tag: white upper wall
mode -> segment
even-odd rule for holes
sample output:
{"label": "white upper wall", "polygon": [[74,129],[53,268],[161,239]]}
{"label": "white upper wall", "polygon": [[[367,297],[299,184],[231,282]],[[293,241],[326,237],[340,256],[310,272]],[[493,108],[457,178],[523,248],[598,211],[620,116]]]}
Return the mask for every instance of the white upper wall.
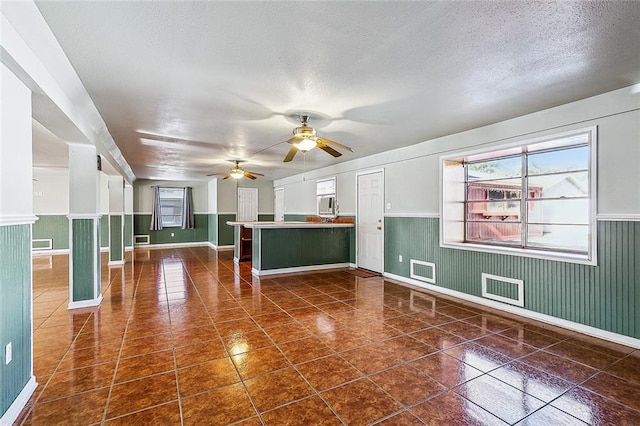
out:
{"label": "white upper wall", "polygon": [[208,187],[207,182],[199,181],[188,182],[186,181],[167,181],[145,180],[135,180],[133,187],[133,212],[136,214],[151,214],[153,201],[153,186],[180,188],[185,187],[192,187],[193,199],[194,213],[199,214],[208,213]]}
{"label": "white upper wall", "polygon": [[33,192],[34,214],[39,215],[68,215],[69,211],[69,173],[68,169],[33,168],[33,175],[34,179],[33,186]]}
{"label": "white upper wall", "polygon": [[640,209],[640,133],[640,85],[629,87],[491,125],[401,148],[274,181],[275,187],[283,187],[285,191],[285,213],[315,214],[315,180],[335,176],[338,180],[338,198],[341,216],[355,212],[356,190],[356,174],[368,170],[385,169],[385,206],[391,204],[391,208],[386,210],[386,214],[439,214],[439,159],[441,155],[533,138],[591,126],[598,126],[598,213],[605,215],[640,215]]}
{"label": "white upper wall", "polygon": [[258,210],[259,214],[273,214],[274,210],[274,191],[273,181],[267,180],[258,179],[254,181],[243,179],[237,181],[233,179],[216,179],[217,183],[217,213],[235,213],[237,208],[236,191],[236,186],[247,188],[258,188]]}

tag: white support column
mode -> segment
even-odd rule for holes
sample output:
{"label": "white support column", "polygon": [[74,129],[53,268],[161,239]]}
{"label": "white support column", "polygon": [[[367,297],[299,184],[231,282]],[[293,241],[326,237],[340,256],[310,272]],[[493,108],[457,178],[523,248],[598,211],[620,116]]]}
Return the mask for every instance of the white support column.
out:
{"label": "white support column", "polygon": [[100,175],[97,165],[97,152],[95,146],[86,144],[69,144],[70,210],[69,245],[70,249],[69,264],[70,298],[69,309],[96,306],[102,302],[101,287],[100,228]]}
{"label": "white support column", "polygon": [[109,266],[123,265],[125,263],[124,256],[124,181],[121,176],[109,176],[109,234],[110,238],[109,245]]}
{"label": "white support column", "polygon": [[133,250],[134,244],[134,230],[133,195],[133,186],[125,182],[124,196],[125,232],[124,238],[125,244],[125,251]]}
{"label": "white support column", "polygon": [[0,354],[0,425],[10,425],[15,421],[33,393],[37,385],[33,372],[32,309],[32,256],[31,252],[32,224],[38,219],[33,215],[32,174],[32,116],[31,91],[2,63],[0,79]]}

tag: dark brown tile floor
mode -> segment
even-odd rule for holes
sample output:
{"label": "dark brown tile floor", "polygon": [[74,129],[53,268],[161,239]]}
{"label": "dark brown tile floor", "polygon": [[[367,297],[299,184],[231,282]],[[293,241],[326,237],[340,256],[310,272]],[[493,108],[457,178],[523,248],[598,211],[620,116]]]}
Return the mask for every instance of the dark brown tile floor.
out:
{"label": "dark brown tile floor", "polygon": [[102,283],[104,300],[99,309],[68,312],[67,256],[34,258],[34,369],[39,385],[19,423],[27,425],[92,424],[301,425],[348,425],[491,424],[547,425],[551,424],[640,425],[640,351],[493,311],[435,294],[416,290],[379,278],[361,279],[341,271],[291,275],[261,279],[250,276],[250,264],[233,265],[231,252],[218,253],[207,248],[135,251],[135,261],[117,269],[103,266]]}

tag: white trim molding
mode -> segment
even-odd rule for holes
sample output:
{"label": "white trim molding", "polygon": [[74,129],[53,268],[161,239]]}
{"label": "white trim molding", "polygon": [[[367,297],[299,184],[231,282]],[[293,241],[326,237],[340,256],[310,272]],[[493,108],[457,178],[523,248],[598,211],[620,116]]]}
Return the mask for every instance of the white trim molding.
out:
{"label": "white trim molding", "polygon": [[35,223],[39,218],[34,215],[2,215],[0,218],[0,226],[26,225],[30,225]]}
{"label": "white trim molding", "polygon": [[125,264],[125,260],[118,260],[116,261],[108,261],[107,266],[110,267],[121,266]]}
{"label": "white trim molding", "polygon": [[608,214],[605,213],[601,214],[597,214],[597,220],[600,221],[640,221],[640,214],[634,214],[630,213],[624,214]]}
{"label": "white trim molding", "polygon": [[102,213],[97,213],[91,214],[87,213],[85,214],[81,214],[73,213],[75,214],[70,214],[66,216],[70,219],[101,219],[103,215]]}
{"label": "white trim molding", "polygon": [[385,272],[383,276],[390,279],[406,284],[451,296],[481,305],[553,325],[588,335],[605,340],[640,349],[640,339],[635,338],[611,332],[594,327],[532,311],[519,307],[497,302],[435,285],[429,284],[409,278]]}
{"label": "white trim molding", "polygon": [[284,274],[302,272],[323,270],[334,269],[342,269],[350,267],[351,263],[335,263],[337,264],[313,265],[297,267],[285,268],[266,270],[258,270],[253,267],[251,271],[253,275],[259,276],[263,276]]}
{"label": "white trim molding", "polygon": [[155,249],[176,248],[200,247],[210,245],[205,241],[201,242],[179,243],[152,244],[144,245],[136,245],[136,248],[139,248],[145,250]]}
{"label": "white trim molding", "polygon": [[102,302],[103,298],[102,294],[99,294],[97,298],[86,300],[79,301],[75,302],[70,301],[68,305],[68,310],[78,309],[92,307],[100,306],[101,302]]}
{"label": "white trim molding", "polygon": [[11,426],[19,416],[36,389],[38,384],[34,375],[31,376],[17,397],[5,412],[0,419],[0,426]]}
{"label": "white trim molding", "polygon": [[385,212],[384,217],[411,218],[440,218],[440,214],[438,213],[401,213],[393,212],[391,213],[386,213]]}
{"label": "white trim molding", "polygon": [[64,254],[69,254],[70,250],[68,249],[53,249],[51,250],[32,250],[32,256],[36,257],[57,255]]}
{"label": "white trim molding", "polygon": [[229,245],[217,246],[210,242],[208,242],[207,245],[211,248],[215,250],[221,251],[225,251],[234,250],[234,245]]}

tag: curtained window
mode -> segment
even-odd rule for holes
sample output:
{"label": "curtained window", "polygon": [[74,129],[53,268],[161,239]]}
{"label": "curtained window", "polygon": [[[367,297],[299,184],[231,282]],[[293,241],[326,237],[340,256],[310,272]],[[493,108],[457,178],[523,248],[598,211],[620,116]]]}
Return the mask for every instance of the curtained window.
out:
{"label": "curtained window", "polygon": [[150,227],[149,230],[160,230],[166,227],[179,227],[183,229],[192,229],[195,227],[194,220],[193,205],[192,188],[188,187],[182,188],[154,187],[154,196]]}

